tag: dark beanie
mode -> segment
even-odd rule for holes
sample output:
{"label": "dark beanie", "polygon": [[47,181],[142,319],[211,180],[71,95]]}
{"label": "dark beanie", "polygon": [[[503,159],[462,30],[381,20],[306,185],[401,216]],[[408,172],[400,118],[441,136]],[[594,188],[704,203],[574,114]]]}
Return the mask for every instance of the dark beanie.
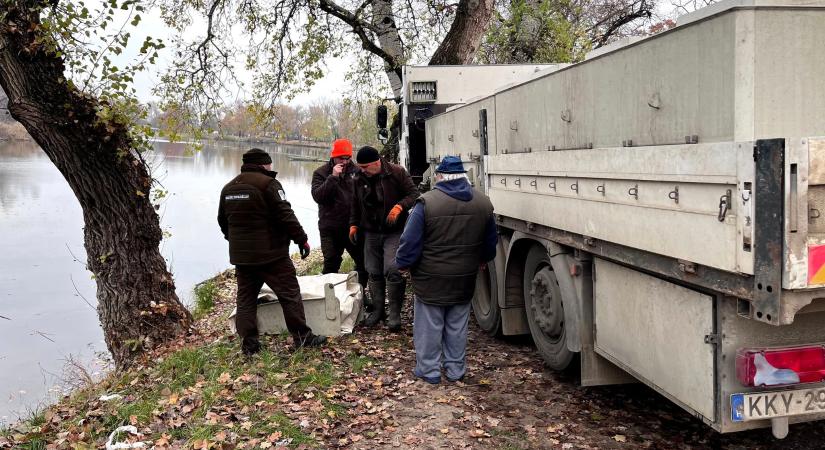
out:
{"label": "dark beanie", "polygon": [[360,148],[357,154],[356,159],[357,164],[366,164],[374,162],[379,160],[379,155],[378,151],[374,148],[369,146],[365,146]]}
{"label": "dark beanie", "polygon": [[272,163],[272,160],[269,154],[263,150],[258,148],[253,148],[245,152],[243,156],[243,163],[246,164],[266,165]]}

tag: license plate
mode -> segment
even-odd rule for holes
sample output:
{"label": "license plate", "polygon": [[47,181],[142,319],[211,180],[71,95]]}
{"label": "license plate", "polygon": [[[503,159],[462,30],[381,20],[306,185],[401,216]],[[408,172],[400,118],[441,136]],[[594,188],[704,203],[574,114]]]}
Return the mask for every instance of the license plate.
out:
{"label": "license plate", "polygon": [[735,394],[731,395],[732,421],[738,422],[817,413],[825,412],[825,387],[807,389],[759,392]]}

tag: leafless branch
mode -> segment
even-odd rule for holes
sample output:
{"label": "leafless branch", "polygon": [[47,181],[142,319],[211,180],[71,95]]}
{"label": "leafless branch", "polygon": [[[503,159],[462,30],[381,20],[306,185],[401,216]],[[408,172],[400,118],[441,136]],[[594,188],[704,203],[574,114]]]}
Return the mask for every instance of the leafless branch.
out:
{"label": "leafless branch", "polygon": [[76,293],[92,310],[97,311],[97,309],[90,303],[88,299],[87,299],[81,294],[74,281],[72,276],[70,274],[70,279],[74,289]]}
{"label": "leafless branch", "polygon": [[46,339],[52,342],[53,343],[57,343],[53,339],[47,336],[47,333],[41,332],[42,331],[33,330],[32,335],[36,334],[39,335],[45,339]]}

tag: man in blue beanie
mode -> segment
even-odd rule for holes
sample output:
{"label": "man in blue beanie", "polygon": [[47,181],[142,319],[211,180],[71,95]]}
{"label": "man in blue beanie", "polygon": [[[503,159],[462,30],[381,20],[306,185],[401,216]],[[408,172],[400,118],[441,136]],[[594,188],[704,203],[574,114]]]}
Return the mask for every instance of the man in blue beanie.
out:
{"label": "man in blue beanie", "polygon": [[470,185],[460,158],[446,155],[436,169],[435,188],[420,197],[411,212],[402,235],[396,257],[398,268],[411,270],[414,296],[414,343],[416,354],[415,376],[431,384],[440,383],[442,364],[448,381],[458,381],[464,378],[466,371],[465,357],[469,315],[479,267],[494,258],[496,253],[497,234],[492,205],[488,197]]}

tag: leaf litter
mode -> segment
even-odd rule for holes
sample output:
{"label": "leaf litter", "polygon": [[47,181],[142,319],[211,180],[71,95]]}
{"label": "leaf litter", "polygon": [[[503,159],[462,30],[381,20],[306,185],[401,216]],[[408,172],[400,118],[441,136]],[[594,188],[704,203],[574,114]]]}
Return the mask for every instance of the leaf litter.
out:
{"label": "leaf litter", "polygon": [[[214,278],[219,289],[214,309],[199,320],[187,340],[159,349],[127,373],[113,374],[99,383],[77,391],[32,419],[15,424],[0,432],[0,448],[101,449],[110,431],[122,425],[133,425],[139,433],[123,437],[129,442],[147,442],[156,449],[337,449],[700,449],[711,448],[756,449],[780,448],[815,449],[825,438],[825,424],[796,424],[785,441],[774,441],[768,429],[722,436],[648,388],[638,385],[581,388],[573,373],[556,373],[545,368],[528,339],[490,338],[471,322],[467,352],[468,376],[465,382],[430,385],[411,377],[416,358],[413,350],[410,301],[406,301],[403,332],[392,335],[383,326],[369,331],[359,327],[354,334],[332,339],[325,348],[292,353],[287,336],[263,337],[266,350],[248,361],[239,354],[237,338],[229,334],[225,319],[234,305],[234,275],[231,269]],[[102,399],[101,395],[120,395],[116,402]]]}

